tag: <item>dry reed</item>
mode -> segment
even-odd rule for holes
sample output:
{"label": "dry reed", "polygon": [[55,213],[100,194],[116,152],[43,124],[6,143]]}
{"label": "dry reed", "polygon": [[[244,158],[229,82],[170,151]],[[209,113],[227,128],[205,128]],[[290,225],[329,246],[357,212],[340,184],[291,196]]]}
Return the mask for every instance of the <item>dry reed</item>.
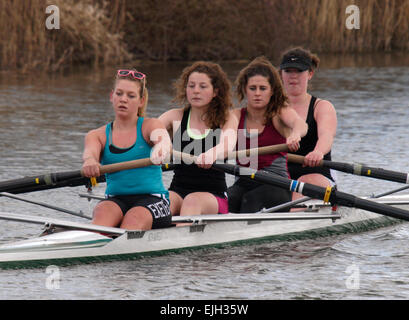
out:
{"label": "dry reed", "polygon": [[[110,63],[119,63],[125,59],[129,59],[130,55],[127,50],[120,33],[112,33],[107,27],[111,21],[106,14],[106,2],[99,3],[89,0],[85,1],[63,0],[33,0],[27,1],[0,1],[0,26],[3,35],[0,41],[0,69],[18,69],[24,71],[40,68],[50,71],[55,71],[67,66],[83,63],[90,63],[96,65]],[[45,9],[50,5],[55,5],[59,8],[60,22],[60,29],[47,29],[46,24],[47,15]]]}
{"label": "dry reed", "polygon": [[[120,64],[134,59],[167,60],[186,60],[209,59],[216,60],[239,59],[250,59],[259,55],[265,55],[273,59],[284,49],[290,46],[303,45],[318,53],[329,52],[357,53],[372,52],[409,51],[409,0],[234,0],[164,0],[158,1],[106,0],[32,0],[28,1],[10,0],[0,2],[0,28],[2,35],[0,42],[0,69],[15,69],[24,71],[40,68],[53,71],[78,64],[95,65]],[[45,26],[45,8],[52,3],[60,8],[60,30],[48,30]],[[346,6],[356,4],[360,10],[360,30],[349,30],[346,26]]]}

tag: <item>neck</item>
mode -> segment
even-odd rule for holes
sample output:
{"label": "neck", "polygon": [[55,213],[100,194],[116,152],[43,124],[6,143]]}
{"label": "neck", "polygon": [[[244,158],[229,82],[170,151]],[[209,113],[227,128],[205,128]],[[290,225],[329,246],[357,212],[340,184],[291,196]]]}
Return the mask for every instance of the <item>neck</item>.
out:
{"label": "neck", "polygon": [[203,121],[204,119],[204,115],[206,112],[208,107],[199,108],[195,108],[191,107],[190,112],[190,119],[192,120],[199,121]]}
{"label": "neck", "polygon": [[247,118],[250,120],[262,123],[264,123],[265,113],[266,108],[258,109],[252,108],[252,107],[248,105],[246,109],[247,109]]}
{"label": "neck", "polygon": [[134,117],[130,118],[128,117],[124,118],[120,117],[116,117],[113,124],[115,128],[115,129],[124,130],[135,127],[139,117],[137,115]]}
{"label": "neck", "polygon": [[311,95],[306,92],[303,93],[298,95],[288,95],[290,105],[292,106],[308,104],[309,101],[311,97]]}

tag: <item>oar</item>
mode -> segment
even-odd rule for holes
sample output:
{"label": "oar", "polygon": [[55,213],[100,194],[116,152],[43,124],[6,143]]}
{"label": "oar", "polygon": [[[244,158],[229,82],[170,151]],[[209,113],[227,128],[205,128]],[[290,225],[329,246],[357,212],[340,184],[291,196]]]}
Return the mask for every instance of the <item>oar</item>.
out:
{"label": "oar", "polygon": [[[90,179],[83,176],[81,170],[73,171],[50,173],[36,176],[32,176],[0,182],[0,192],[7,192],[15,194],[22,193],[45,190],[64,187],[73,187],[90,184]],[[162,170],[166,171],[172,170],[178,165],[170,164],[162,164]],[[136,168],[145,164],[146,164],[148,159],[142,159],[145,161],[132,163]],[[103,175],[96,178],[96,182],[101,183],[105,182],[105,176]],[[115,168],[104,166],[102,166],[103,170],[114,170]],[[133,165],[128,163],[128,166]]]}
{"label": "oar", "polygon": [[360,198],[350,194],[338,191],[332,187],[325,188],[310,184],[297,181],[274,175],[268,172],[260,170],[258,171],[250,168],[246,168],[235,165],[220,163],[214,163],[212,167],[236,176],[244,177],[253,180],[287,189],[293,192],[297,192],[315,199],[321,199],[334,205],[335,204],[348,207],[353,207],[400,219],[409,221],[409,211]]}
{"label": "oar", "polygon": [[[326,160],[321,160],[320,166],[325,167],[339,171],[352,174],[385,180],[402,183],[409,184],[409,174],[400,172],[371,167],[359,164],[351,164],[347,163],[330,161]],[[303,163],[305,157],[303,156],[292,154],[288,154],[288,161],[301,164]]]}

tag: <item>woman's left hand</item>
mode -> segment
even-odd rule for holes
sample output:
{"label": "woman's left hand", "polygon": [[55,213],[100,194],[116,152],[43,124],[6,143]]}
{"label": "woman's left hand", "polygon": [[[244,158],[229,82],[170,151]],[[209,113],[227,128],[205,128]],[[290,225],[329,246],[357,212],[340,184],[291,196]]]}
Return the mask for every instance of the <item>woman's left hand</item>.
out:
{"label": "woman's left hand", "polygon": [[287,137],[286,142],[287,145],[290,152],[294,152],[298,150],[300,146],[301,137],[299,135],[295,134],[292,133],[291,135]]}
{"label": "woman's left hand", "polygon": [[165,143],[160,142],[153,146],[150,157],[150,159],[153,164],[158,165],[165,163],[168,158],[169,154],[170,146]]}
{"label": "woman's left hand", "polygon": [[314,167],[319,166],[323,157],[324,156],[322,152],[315,150],[314,150],[305,156],[303,166]]}
{"label": "woman's left hand", "polygon": [[195,162],[197,166],[204,169],[208,169],[212,167],[213,164],[216,160],[215,153],[213,149],[208,150],[208,151],[201,154],[196,158]]}

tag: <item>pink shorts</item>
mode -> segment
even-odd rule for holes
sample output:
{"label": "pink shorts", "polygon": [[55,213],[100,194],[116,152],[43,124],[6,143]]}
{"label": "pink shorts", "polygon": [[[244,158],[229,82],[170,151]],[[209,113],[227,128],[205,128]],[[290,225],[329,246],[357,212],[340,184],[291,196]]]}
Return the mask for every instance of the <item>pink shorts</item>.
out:
{"label": "pink shorts", "polygon": [[[216,198],[218,205],[218,213],[221,214],[227,214],[228,212],[228,200],[227,195],[228,194],[224,193],[224,197],[221,197],[215,194],[213,194]],[[183,188],[172,186],[174,187],[169,188],[169,191],[172,191],[176,193],[183,199],[190,193],[194,192],[196,191],[188,190]]]}
{"label": "pink shorts", "polygon": [[218,213],[221,214],[227,214],[228,212],[228,201],[227,197],[222,198],[217,196],[215,196],[217,200],[218,204]]}

